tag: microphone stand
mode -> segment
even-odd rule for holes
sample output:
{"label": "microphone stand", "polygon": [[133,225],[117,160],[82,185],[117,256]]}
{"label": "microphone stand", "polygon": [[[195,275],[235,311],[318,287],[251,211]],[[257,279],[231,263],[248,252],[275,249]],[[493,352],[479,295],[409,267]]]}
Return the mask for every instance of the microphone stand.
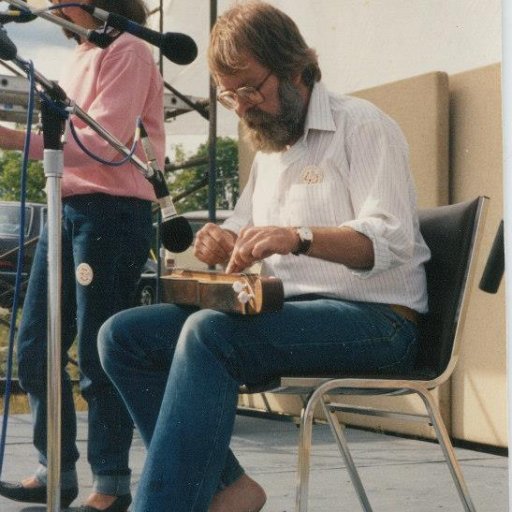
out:
{"label": "microphone stand", "polygon": [[63,174],[63,146],[64,118],[53,108],[49,104],[47,100],[41,100],[41,117],[43,129],[44,148],[43,157],[43,166],[46,179],[48,214],[48,308],[47,331],[47,468],[47,512],[60,512],[61,438],[61,408],[62,386],[60,365],[61,361],[61,291],[62,277],[61,272],[62,258],[61,219],[61,181]]}

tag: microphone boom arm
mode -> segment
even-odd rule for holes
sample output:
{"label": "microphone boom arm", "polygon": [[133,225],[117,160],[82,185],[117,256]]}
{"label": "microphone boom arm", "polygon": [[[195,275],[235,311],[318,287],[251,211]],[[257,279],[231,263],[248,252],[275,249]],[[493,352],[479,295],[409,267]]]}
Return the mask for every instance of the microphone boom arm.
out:
{"label": "microphone boom arm", "polygon": [[40,17],[58,25],[101,48],[106,48],[123,32],[129,33],[159,48],[162,54],[174,63],[181,65],[190,64],[197,56],[198,51],[196,43],[189,36],[179,33],[169,33],[162,34],[115,13],[109,13],[90,4],[75,4],[80,8],[87,12],[95,18],[105,22],[102,30],[94,30],[88,29],[55,15],[51,14],[45,10],[31,11],[23,0],[9,0],[12,5],[27,14]]}
{"label": "microphone boom arm", "polygon": [[60,26],[61,27],[93,43],[102,48],[106,48],[113,40],[113,38],[107,34],[88,29],[45,11],[33,11],[28,7],[26,2],[22,0],[9,0],[9,4],[14,6],[27,13],[35,15]]}

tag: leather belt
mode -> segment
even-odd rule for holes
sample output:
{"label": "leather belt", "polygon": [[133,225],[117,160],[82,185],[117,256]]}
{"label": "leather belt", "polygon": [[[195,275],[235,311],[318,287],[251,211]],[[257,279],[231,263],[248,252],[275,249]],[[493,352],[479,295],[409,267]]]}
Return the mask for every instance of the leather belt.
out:
{"label": "leather belt", "polygon": [[412,322],[417,325],[418,319],[418,313],[415,311],[405,306],[401,305],[396,305],[392,304],[388,306],[395,312],[399,315],[407,320]]}

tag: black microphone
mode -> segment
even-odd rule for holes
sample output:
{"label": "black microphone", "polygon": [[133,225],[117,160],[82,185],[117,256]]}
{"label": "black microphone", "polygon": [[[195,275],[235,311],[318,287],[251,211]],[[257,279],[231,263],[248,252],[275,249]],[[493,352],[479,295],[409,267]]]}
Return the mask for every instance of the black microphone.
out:
{"label": "black microphone", "polygon": [[161,49],[163,55],[174,63],[182,65],[188,64],[194,61],[198,53],[197,45],[190,36],[180,33],[172,33],[170,32],[162,34],[158,32],[142,26],[121,15],[109,12],[91,5],[82,4],[80,7],[88,12],[96,18],[106,23],[106,25],[121,31],[130,33]]}
{"label": "black microphone", "polygon": [[16,58],[17,54],[17,49],[15,45],[11,40],[7,34],[7,33],[3,27],[0,27],[0,59],[8,61]]}
{"label": "black microphone", "polygon": [[493,294],[497,292],[504,272],[505,266],[504,235],[504,222],[502,219],[497,231],[479,284],[479,288],[483,291]]}
{"label": "black microphone", "polygon": [[37,15],[33,14],[27,10],[23,10],[17,7],[9,6],[9,9],[6,11],[0,12],[0,24],[5,24],[10,22],[19,23],[24,23],[32,21],[36,19]]}
{"label": "black microphone", "polygon": [[[72,22],[65,16],[59,16],[50,14],[44,10],[40,10],[36,12],[32,11],[28,8],[20,6],[16,5],[9,5],[9,9],[0,13],[0,26],[4,24],[13,21],[19,23],[31,21],[39,17],[60,25],[63,29],[66,35],[74,34],[77,41],[83,38],[101,48],[106,48],[119,36],[120,32],[118,31],[114,34],[109,33],[105,30],[99,32],[79,26]],[[22,0],[18,1],[23,4]]]}
{"label": "black microphone", "polygon": [[178,214],[175,208],[167,187],[164,176],[159,167],[155,156],[154,151],[145,128],[141,121],[140,126],[141,141],[148,165],[153,173],[145,177],[153,186],[157,200],[160,206],[162,218],[160,229],[160,236],[163,246],[171,252],[180,253],[189,248],[193,241],[193,232],[188,220]]}
{"label": "black microphone", "polygon": [[23,23],[35,20],[38,16],[32,13],[28,6],[24,8],[10,4],[7,11],[0,12],[0,24],[4,25],[3,24],[11,22],[19,23]]}

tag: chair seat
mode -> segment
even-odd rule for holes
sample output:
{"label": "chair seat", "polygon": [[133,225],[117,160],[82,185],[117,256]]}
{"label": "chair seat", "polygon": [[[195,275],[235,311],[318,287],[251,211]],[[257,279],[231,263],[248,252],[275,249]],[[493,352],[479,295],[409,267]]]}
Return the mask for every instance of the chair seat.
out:
{"label": "chair seat", "polygon": [[429,382],[437,377],[436,371],[432,368],[425,367],[420,369],[413,369],[410,373],[404,374],[349,374],[326,375],[298,376],[293,376],[277,377],[266,382],[254,384],[245,384],[240,387],[240,394],[253,394],[265,392],[284,394],[306,394],[315,389],[322,383],[330,380],[349,379],[408,380]]}

